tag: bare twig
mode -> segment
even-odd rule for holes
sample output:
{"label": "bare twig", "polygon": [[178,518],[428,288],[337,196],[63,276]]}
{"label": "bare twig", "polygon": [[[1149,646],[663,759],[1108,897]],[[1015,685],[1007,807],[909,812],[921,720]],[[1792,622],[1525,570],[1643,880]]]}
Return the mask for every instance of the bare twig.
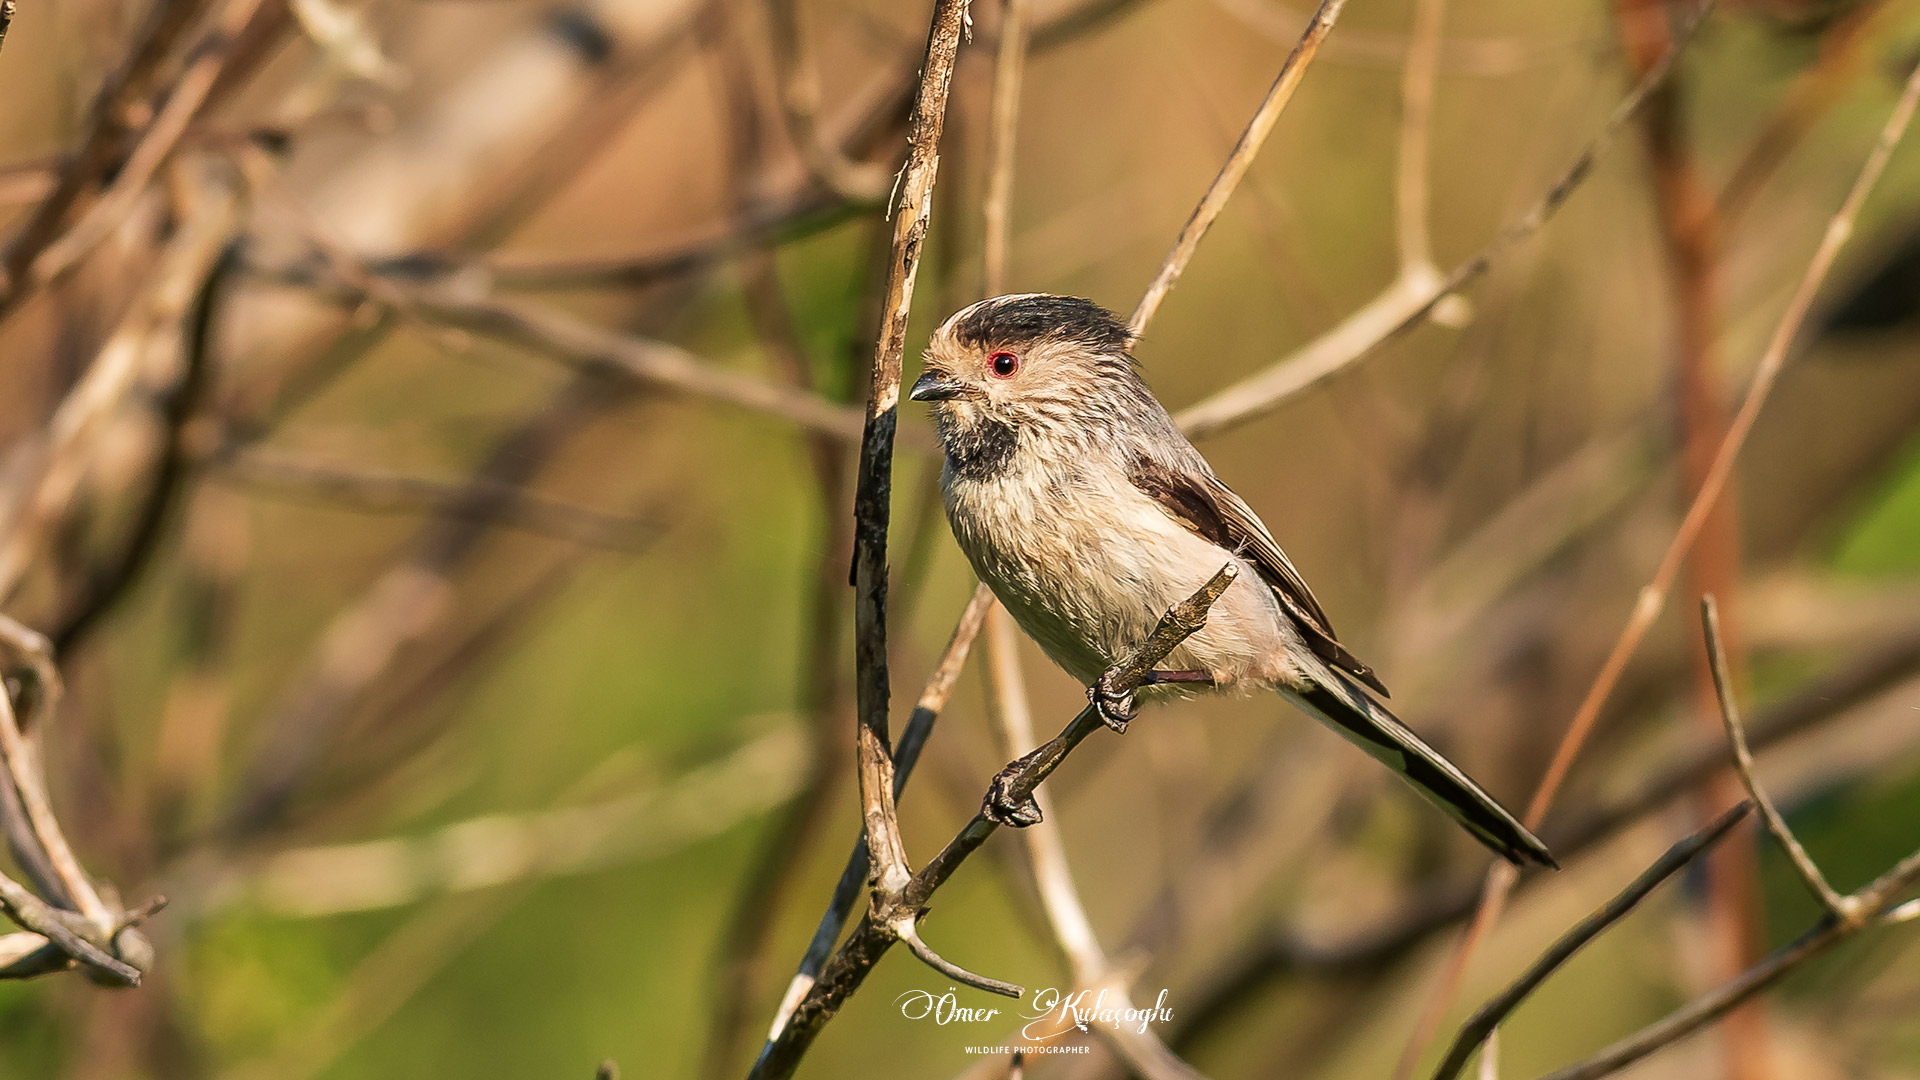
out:
{"label": "bare twig", "polygon": [[[53,811],[35,746],[23,736],[10,700],[0,700],[0,757],[34,834],[64,892],[79,913],[103,933],[112,926],[113,917],[68,844]],[[10,698],[8,694],[0,692],[0,699]]]}
{"label": "bare twig", "polygon": [[[1383,970],[1439,931],[1473,915],[1482,888],[1463,882],[1419,895],[1365,931],[1335,942],[1310,941],[1281,928],[1266,932],[1223,971],[1182,1012],[1176,1040],[1182,1043],[1206,1031],[1232,1002],[1247,997],[1274,979],[1290,973],[1352,974]],[[1761,713],[1752,726],[1749,740],[1755,750],[1777,745],[1843,715],[1910,678],[1920,667],[1920,630],[1911,630]],[[1551,849],[1570,858],[1656,814],[1726,766],[1725,741],[1718,739],[1681,752],[1628,795],[1612,798],[1565,825],[1542,833]],[[1523,888],[1539,877],[1522,880]]]}
{"label": "bare twig", "polygon": [[1343,369],[1428,315],[1440,302],[1486,272],[1498,258],[1545,225],[1583,181],[1623,127],[1670,74],[1678,57],[1693,39],[1715,2],[1704,0],[1675,32],[1672,49],[1628,92],[1566,170],[1528,210],[1506,225],[1483,249],[1444,276],[1401,273],[1379,296],[1319,337],[1264,370],[1219,391],[1178,413],[1174,419],[1193,437],[1211,436],[1267,413],[1306,388]]}
{"label": "bare twig", "polygon": [[57,238],[70,211],[120,159],[121,142],[129,130],[128,119],[134,105],[148,93],[149,82],[200,11],[200,3],[185,1],[154,6],[119,68],[111,74],[95,94],[89,110],[88,129],[78,148],[62,162],[52,190],[39,204],[8,245],[0,262],[0,318],[11,312],[26,295],[29,270],[44,250]]}
{"label": "bare twig", "polygon": [[[1651,581],[1641,589],[1628,620],[1574,716],[1528,806],[1523,821],[1536,829],[1554,802],[1572,764],[1628,663],[1658,616],[1689,551],[1731,476],[1733,466],[1785,362],[1821,284],[1853,227],[1859,211],[1907,129],[1920,99],[1920,69],[1915,69],[1848,194],[1831,219],[1760,360],[1746,394],[1686,514],[1670,542]],[[1443,971],[1434,1001],[1444,1006],[1457,987],[1464,966],[1499,915],[1517,875],[1504,864],[1491,869],[1472,923]]]}
{"label": "bare twig", "polygon": [[1020,101],[1028,41],[1028,0],[1004,0],[995,63],[991,115],[988,188],[983,203],[983,295],[990,297],[1005,292]]}
{"label": "bare twig", "polygon": [[[857,926],[756,1062],[749,1080],[776,1080],[790,1075],[817,1035],[856,990],[898,936],[897,922],[918,920],[939,888],[1000,827],[987,813],[984,806],[941,851],[907,882],[895,907],[873,911]],[[1204,624],[1208,612],[1237,574],[1230,563],[1187,599],[1165,614],[1143,646],[1103,675],[1102,684],[1123,693],[1139,687],[1149,670]],[[1013,763],[998,778],[986,799],[1025,800],[1089,734],[1105,727],[1097,708],[1090,703],[1052,740]]]}
{"label": "bare twig", "polygon": [[[1076,990],[1107,991],[1115,1009],[1134,1009],[1125,975],[1115,967],[1095,934],[1066,859],[1063,837],[1044,788],[1036,788],[1032,795],[1042,812],[1042,820],[1019,831],[1051,934],[1067,960]],[[1018,653],[1018,631],[1007,611],[997,606],[989,613],[984,651],[990,692],[990,712],[1009,754],[1016,758],[1031,751],[1035,744],[1030,707]],[[1202,1075],[1172,1052],[1152,1031],[1101,1026],[1099,1035],[1132,1071],[1149,1080],[1195,1080]]]}
{"label": "bare twig", "polygon": [[583,369],[603,371],[789,420],[805,428],[851,441],[861,429],[858,411],[824,399],[807,390],[781,386],[753,376],[717,367],[670,343],[618,334],[548,308],[503,299],[463,299],[411,291],[408,299],[415,314],[494,336]]}
{"label": "bare twig", "polygon": [[207,102],[243,30],[259,8],[262,0],[228,0],[202,39],[204,43],[185,72],[175,81],[165,102],[116,173],[110,188],[64,236],[49,246],[33,262],[30,273],[37,284],[52,280],[71,268],[131,212],[136,200],[180,141],[190,123]]}
{"label": "bare twig", "polygon": [[69,514],[100,448],[99,432],[113,424],[130,395],[161,366],[172,367],[179,351],[172,347],[180,325],[226,245],[239,210],[234,194],[215,185],[178,227],[147,292],[133,305],[56,411],[45,435],[44,466],[14,519],[0,526],[0,601],[15,594],[52,539],[57,524]]}
{"label": "bare twig", "polygon": [[304,918],[403,906],[439,895],[483,889],[507,883],[577,874],[661,855],[720,832],[790,796],[806,766],[807,747],[799,731],[789,725],[757,739],[663,786],[596,802],[519,815],[493,814],[452,824],[425,835],[291,849],[275,853],[256,865],[180,891],[196,897],[194,916],[244,901],[281,916]]}
{"label": "bare twig", "polygon": [[954,67],[967,16],[967,0],[937,0],[931,22],[925,59],[908,134],[908,150],[893,211],[893,254],[887,280],[881,326],[872,364],[855,491],[853,583],[855,591],[856,751],[860,793],[871,866],[874,909],[893,906],[911,877],[893,800],[894,768],[888,731],[889,683],[886,649],[887,535],[889,523],[892,467],[903,354],[914,285],[932,206],[931,195],[938,168],[938,149]]}
{"label": "bare twig", "polygon": [[1461,1073],[1475,1049],[1492,1038],[1500,1024],[1549,977],[1581,949],[1627,915],[1658,886],[1717,843],[1748,815],[1752,807],[1744,801],[1721,815],[1718,819],[1677,843],[1616,895],[1559,937],[1518,979],[1488,1002],[1466,1022],[1434,1074],[1434,1080],[1452,1080]]}
{"label": "bare twig", "polygon": [[503,525],[589,545],[630,550],[647,543],[664,527],[659,518],[616,515],[539,494],[523,487],[479,478],[443,479],[370,468],[346,467],[258,446],[222,455],[217,466],[219,478],[265,493],[328,500],[347,507],[374,512],[420,512],[485,518]]}
{"label": "bare twig", "polygon": [[1276,79],[1172,247],[1127,323],[1135,336],[1141,334],[1194,255],[1202,238],[1224,207],[1252,163],[1338,17],[1346,0],[1322,0],[1317,12],[1286,59]]}
{"label": "bare twig", "polygon": [[1890,925],[1911,919],[1920,907],[1911,903],[1895,906],[1895,902],[1920,880],[1920,851],[1913,852],[1877,879],[1848,897],[1854,902],[1855,919],[1842,920],[1828,917],[1808,932],[1739,975],[1659,1021],[1610,1046],[1585,1061],[1554,1072],[1542,1080],[1598,1080],[1647,1057],[1715,1022],[1807,963],[1869,927]]}
{"label": "bare twig", "polygon": [[1426,277],[1438,274],[1433,267],[1430,222],[1430,179],[1433,102],[1447,0],[1421,0],[1415,5],[1412,26],[1402,72],[1400,133],[1396,177],[1396,235],[1403,276],[1412,268],[1425,268]]}
{"label": "bare twig", "polygon": [[129,987],[138,986],[142,975],[139,969],[111,955],[89,939],[97,933],[89,922],[77,927],[72,917],[49,905],[10,878],[0,874],[0,907],[10,919],[60,951],[65,958],[43,958],[36,962],[28,962],[28,957],[41,949],[31,942],[16,939],[13,943],[17,952],[14,962],[18,967],[12,977],[28,977],[64,969],[74,961],[100,973],[114,985]]}
{"label": "bare twig", "polygon": [[1721,714],[1737,773],[1751,800],[1760,810],[1768,831],[1780,845],[1802,881],[1832,917],[1844,923],[1858,916],[1854,901],[1835,890],[1791,831],[1772,800],[1759,784],[1754,772],[1754,760],[1734,697],[1720,625],[1718,607],[1714,597],[1709,595],[1702,598],[1701,611],[1706,647]]}
{"label": "bare twig", "polygon": [[[108,985],[138,986],[141,969],[113,953],[126,949],[131,955],[135,938],[119,939],[121,932],[148,913],[146,908],[133,915],[110,909],[76,859],[54,814],[34,742],[24,737],[7,679],[0,679],[0,764],[6,796],[19,799],[27,836],[8,838],[17,847],[26,846],[50,872],[49,895],[57,888],[59,903],[72,905],[70,911],[54,906],[6,876],[0,874],[0,908],[20,927],[42,938],[46,950],[26,938],[14,938],[4,977],[23,978],[64,969],[71,962],[82,963]],[[46,640],[9,619],[0,619],[0,642],[9,654],[9,670],[20,664],[35,672],[41,712],[48,712],[59,696],[59,676],[51,666]],[[44,720],[35,728],[45,730]]]}
{"label": "bare twig", "polygon": [[812,175],[842,199],[855,204],[876,204],[887,197],[893,178],[884,166],[849,159],[822,133],[819,118],[821,95],[820,77],[810,36],[798,0],[774,0],[768,5],[776,62],[782,78],[779,94],[789,133]]}
{"label": "bare twig", "polygon": [[[987,586],[978,584],[942,655],[931,674],[894,751],[894,795],[899,800],[937,718],[945,708],[974,643],[995,600]],[[807,950],[776,1011],[768,1039],[777,1038],[800,1003],[816,983],[851,912],[867,875],[869,857],[864,828],[847,860],[826,911],[818,923]]]}

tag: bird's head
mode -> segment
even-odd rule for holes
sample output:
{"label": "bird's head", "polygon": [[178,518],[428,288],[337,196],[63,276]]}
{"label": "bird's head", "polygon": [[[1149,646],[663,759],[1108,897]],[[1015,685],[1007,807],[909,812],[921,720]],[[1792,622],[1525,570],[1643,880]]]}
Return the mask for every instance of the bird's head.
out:
{"label": "bird's head", "polygon": [[1086,299],[1046,294],[1021,294],[982,300],[956,313],[935,331],[926,351],[923,373],[910,392],[911,399],[930,403],[947,444],[982,427],[1017,430],[1046,425],[1082,431],[1144,394],[1129,353],[1133,336],[1114,315]]}

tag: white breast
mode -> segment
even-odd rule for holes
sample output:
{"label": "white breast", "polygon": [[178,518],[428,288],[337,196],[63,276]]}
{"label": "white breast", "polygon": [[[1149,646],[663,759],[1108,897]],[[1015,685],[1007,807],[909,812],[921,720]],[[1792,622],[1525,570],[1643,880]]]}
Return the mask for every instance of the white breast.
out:
{"label": "white breast", "polygon": [[1160,665],[1171,670],[1207,670],[1219,685],[1281,682],[1294,668],[1299,641],[1272,594],[1251,565],[1188,530],[1130,482],[1117,464],[1095,460],[1049,460],[1043,455],[1021,453],[1016,467],[986,479],[962,479],[949,470],[942,475],[947,507],[957,541],[975,569],[1017,621],[1065,671],[1087,683],[1144,641],[1167,609],[1192,594],[1228,561],[1239,563],[1240,576],[1213,609],[1207,625]]}

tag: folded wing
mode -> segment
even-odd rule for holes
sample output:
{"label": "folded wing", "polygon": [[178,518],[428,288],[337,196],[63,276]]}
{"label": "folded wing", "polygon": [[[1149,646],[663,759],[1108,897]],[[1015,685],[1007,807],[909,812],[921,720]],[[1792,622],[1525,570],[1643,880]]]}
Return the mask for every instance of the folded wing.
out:
{"label": "folded wing", "polygon": [[1207,468],[1195,450],[1191,462],[1175,466],[1142,454],[1129,462],[1129,478],[1137,488],[1151,497],[1186,528],[1215,544],[1249,559],[1292,617],[1309,648],[1324,661],[1387,697],[1389,692],[1373,671],[1338,642],[1327,616],[1299,573],[1253,510]]}

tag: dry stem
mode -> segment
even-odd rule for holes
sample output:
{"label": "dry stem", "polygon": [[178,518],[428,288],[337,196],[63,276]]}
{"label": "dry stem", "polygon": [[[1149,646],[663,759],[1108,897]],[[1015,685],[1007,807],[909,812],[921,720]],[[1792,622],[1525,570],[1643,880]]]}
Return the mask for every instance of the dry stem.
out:
{"label": "dry stem", "polygon": [[1134,337],[1140,336],[1190,261],[1203,237],[1225,206],[1252,163],[1338,17],[1346,0],[1324,0],[1287,58],[1267,94],[1184,227],[1127,322]]}

